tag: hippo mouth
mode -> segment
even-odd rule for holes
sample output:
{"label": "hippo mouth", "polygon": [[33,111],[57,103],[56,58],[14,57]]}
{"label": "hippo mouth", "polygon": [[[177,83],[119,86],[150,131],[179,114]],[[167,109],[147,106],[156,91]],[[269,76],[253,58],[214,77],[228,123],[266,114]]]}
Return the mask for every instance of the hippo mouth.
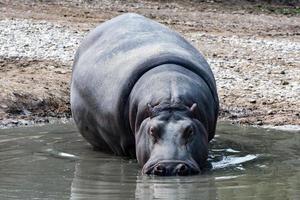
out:
{"label": "hippo mouth", "polygon": [[157,160],[159,161],[152,162],[148,164],[146,163],[143,168],[142,171],[143,174],[151,175],[166,176],[181,176],[194,175],[200,173],[201,171],[200,169],[194,161],[186,160],[187,161],[177,160]]}

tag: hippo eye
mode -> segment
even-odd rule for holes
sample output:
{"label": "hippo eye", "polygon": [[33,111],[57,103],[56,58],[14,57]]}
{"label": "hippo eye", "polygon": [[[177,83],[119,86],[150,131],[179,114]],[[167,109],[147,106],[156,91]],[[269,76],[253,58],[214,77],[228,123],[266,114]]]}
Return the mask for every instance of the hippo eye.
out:
{"label": "hippo eye", "polygon": [[183,134],[183,138],[188,139],[193,135],[194,131],[193,132],[193,127],[192,126],[188,126],[185,130]]}
{"label": "hippo eye", "polygon": [[156,131],[154,127],[152,125],[149,130],[149,134],[152,136],[154,136]]}
{"label": "hippo eye", "polygon": [[149,132],[150,136],[151,136],[155,139],[159,138],[158,137],[158,133],[157,128],[156,128],[152,126],[149,128]]}

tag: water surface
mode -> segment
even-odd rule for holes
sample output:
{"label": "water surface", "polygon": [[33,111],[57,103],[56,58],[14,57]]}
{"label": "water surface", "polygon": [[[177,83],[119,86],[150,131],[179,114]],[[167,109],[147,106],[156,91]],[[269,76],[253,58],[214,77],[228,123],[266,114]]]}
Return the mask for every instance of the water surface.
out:
{"label": "water surface", "polygon": [[296,200],[300,199],[300,132],[286,132],[277,130],[235,126],[224,123],[219,123],[216,136],[210,146],[210,159],[213,169],[205,174],[185,177],[161,177],[141,175],[139,167],[136,160],[114,156],[95,151],[83,140],[73,124],[58,124],[24,128],[0,129],[0,199],[144,199],[208,199],[217,200],[247,199]]}

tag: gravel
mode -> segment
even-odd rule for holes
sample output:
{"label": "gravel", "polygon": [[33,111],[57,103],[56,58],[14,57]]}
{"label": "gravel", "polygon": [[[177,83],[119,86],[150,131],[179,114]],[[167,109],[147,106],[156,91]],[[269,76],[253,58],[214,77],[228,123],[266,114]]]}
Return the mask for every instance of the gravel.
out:
{"label": "gravel", "polygon": [[[285,37],[279,38],[275,38],[267,37],[263,38],[256,36],[222,36],[203,33],[192,33],[187,35],[198,49],[205,49],[204,53],[208,60],[216,77],[218,88],[221,95],[221,99],[225,99],[229,96],[236,97],[231,99],[234,105],[237,98],[242,98],[246,102],[253,104],[258,103],[265,103],[268,101],[275,101],[285,103],[281,109],[290,109],[295,108],[299,113],[300,98],[299,100],[300,92],[300,39],[292,41]],[[290,104],[294,106],[289,108]]]}
{"label": "gravel", "polygon": [[64,26],[44,21],[36,21],[25,19],[6,19],[0,21],[0,56],[8,58],[13,57],[18,57],[34,59],[41,60],[59,60],[63,62],[69,62],[73,60],[74,54],[75,51],[83,37],[84,33],[69,29]]}

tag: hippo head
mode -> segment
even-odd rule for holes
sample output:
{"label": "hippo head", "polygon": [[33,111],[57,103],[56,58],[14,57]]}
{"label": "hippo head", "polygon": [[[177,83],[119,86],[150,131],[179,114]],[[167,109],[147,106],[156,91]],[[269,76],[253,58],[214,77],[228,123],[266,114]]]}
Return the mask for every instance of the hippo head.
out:
{"label": "hippo head", "polygon": [[145,174],[151,174],[163,176],[178,175],[190,175],[199,173],[206,162],[208,155],[208,135],[205,127],[200,120],[196,117],[198,108],[196,102],[190,107],[169,107],[158,109],[156,109],[149,105],[148,107],[149,117],[145,118],[142,122],[136,133],[136,153],[139,164],[143,166],[142,172]]}

